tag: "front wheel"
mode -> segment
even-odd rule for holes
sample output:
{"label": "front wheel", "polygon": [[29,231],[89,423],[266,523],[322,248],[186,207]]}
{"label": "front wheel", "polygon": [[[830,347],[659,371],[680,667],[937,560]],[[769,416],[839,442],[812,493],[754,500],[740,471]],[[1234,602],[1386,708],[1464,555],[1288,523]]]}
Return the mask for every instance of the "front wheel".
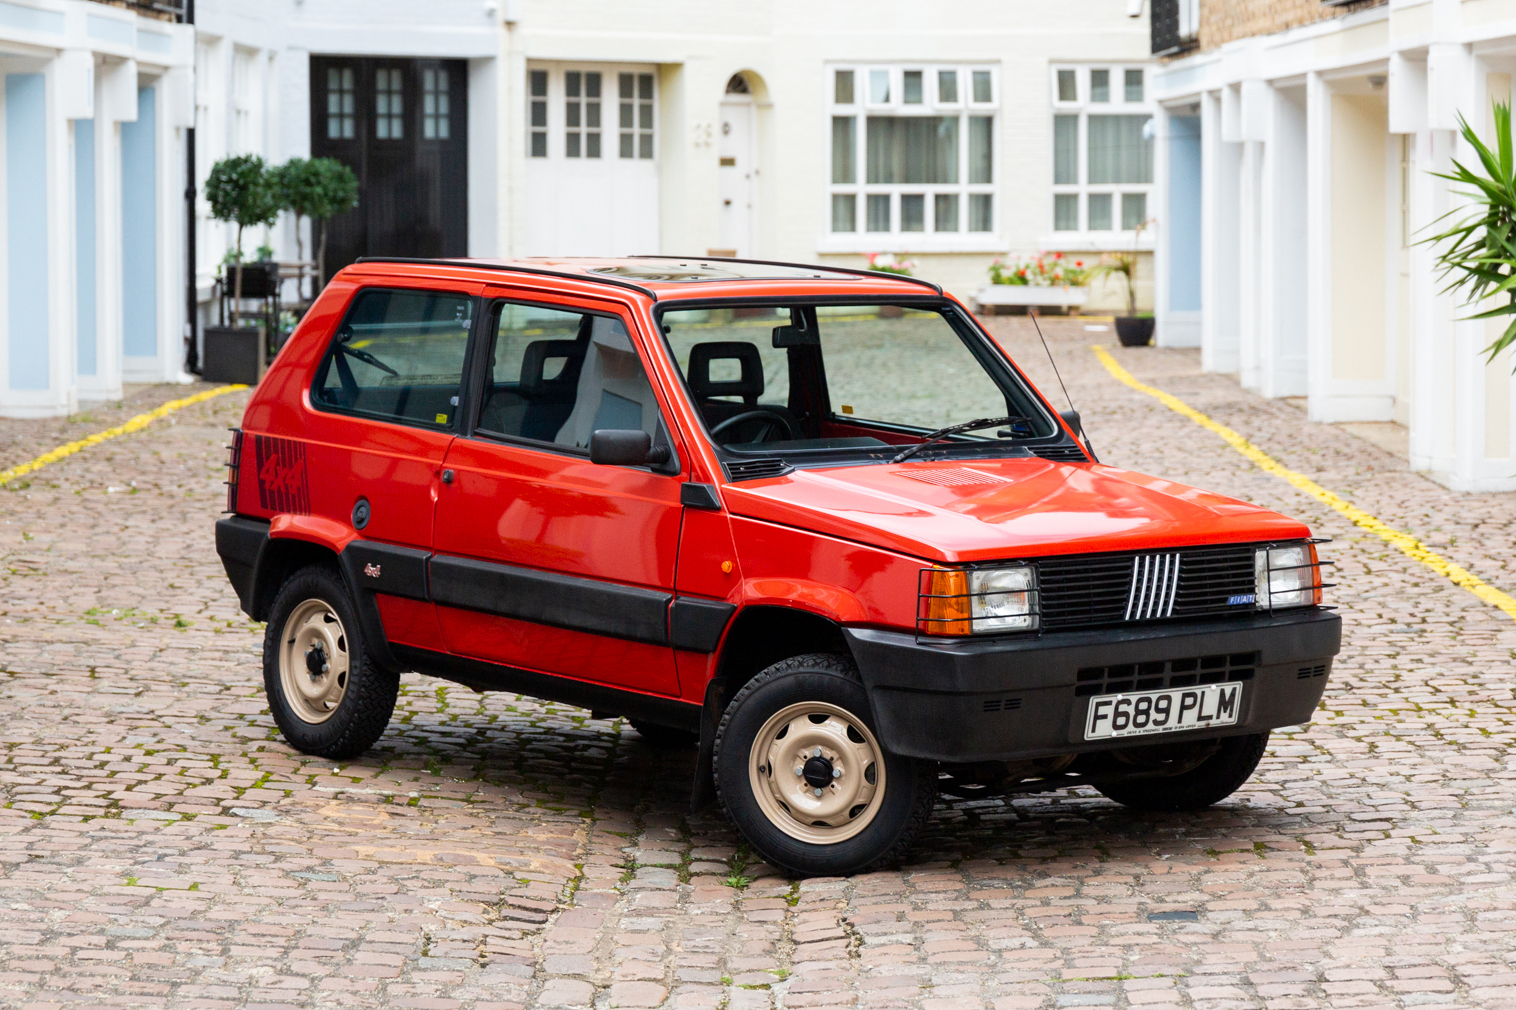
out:
{"label": "front wheel", "polygon": [[[1219,802],[1232,794],[1253,774],[1266,748],[1270,735],[1267,731],[1259,734],[1231,737],[1189,746],[1193,748],[1215,748],[1213,752],[1198,763],[1177,774],[1097,784],[1096,788],[1106,797],[1136,810],[1172,812],[1200,810]],[[1139,766],[1150,765],[1157,772],[1166,764],[1189,765],[1183,748],[1158,745],[1131,751],[1125,763]]]}
{"label": "front wheel", "polygon": [[714,744],[715,784],[724,807],[748,842],[770,864],[801,875],[843,875],[864,872],[898,862],[930,815],[936,796],[935,766],[890,753],[878,741],[869,711],[867,696],[853,663],[840,656],[817,654],[788,659],[764,670],[737,693],[723,713]]}
{"label": "front wheel", "polygon": [[356,613],[343,581],[335,570],[320,565],[298,570],[279,590],[269,613],[263,652],[265,689],[271,713],[285,740],[303,753],[341,760],[362,754],[381,736],[391,716],[398,692],[399,676],[379,668],[365,651]]}

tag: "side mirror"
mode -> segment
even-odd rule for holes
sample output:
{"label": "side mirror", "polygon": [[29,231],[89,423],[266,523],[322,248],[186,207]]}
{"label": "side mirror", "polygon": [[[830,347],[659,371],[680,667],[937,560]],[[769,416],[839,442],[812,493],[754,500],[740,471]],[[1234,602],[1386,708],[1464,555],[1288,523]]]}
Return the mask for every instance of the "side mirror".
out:
{"label": "side mirror", "polygon": [[630,466],[665,464],[670,460],[670,448],[666,445],[653,446],[651,436],[643,430],[599,429],[592,432],[589,448],[591,462],[598,464]]}
{"label": "side mirror", "polygon": [[1083,435],[1080,413],[1076,410],[1071,409],[1069,410],[1060,412],[1060,416],[1069,426],[1078,437]]}

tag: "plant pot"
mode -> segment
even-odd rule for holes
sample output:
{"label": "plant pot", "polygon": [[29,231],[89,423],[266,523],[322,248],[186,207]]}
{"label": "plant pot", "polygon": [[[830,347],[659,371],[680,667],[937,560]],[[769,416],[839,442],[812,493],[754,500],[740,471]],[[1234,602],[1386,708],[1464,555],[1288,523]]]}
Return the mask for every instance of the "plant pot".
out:
{"label": "plant pot", "polygon": [[1152,342],[1156,320],[1152,317],[1115,317],[1115,323],[1120,345],[1129,347],[1146,346]]}
{"label": "plant pot", "polygon": [[[244,299],[259,299],[273,296],[279,287],[278,265],[271,262],[249,262],[242,265],[242,289],[241,294]],[[236,264],[226,266],[226,280],[228,293],[234,293],[236,289]]]}
{"label": "plant pot", "polygon": [[203,331],[203,352],[201,364],[201,377],[206,381],[237,383],[254,385],[262,378],[265,357],[263,332],[261,328],[247,327],[206,327]]}

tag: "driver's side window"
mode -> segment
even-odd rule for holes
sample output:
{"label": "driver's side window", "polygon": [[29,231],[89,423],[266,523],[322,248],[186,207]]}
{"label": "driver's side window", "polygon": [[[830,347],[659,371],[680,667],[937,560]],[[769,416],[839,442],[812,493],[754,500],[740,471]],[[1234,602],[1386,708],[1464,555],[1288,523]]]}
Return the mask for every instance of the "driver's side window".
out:
{"label": "driver's side window", "polygon": [[620,317],[529,304],[499,302],[490,320],[488,370],[477,429],[484,433],[548,443],[583,450],[596,429],[638,429],[648,432],[656,441],[663,441],[658,406],[639,355]]}

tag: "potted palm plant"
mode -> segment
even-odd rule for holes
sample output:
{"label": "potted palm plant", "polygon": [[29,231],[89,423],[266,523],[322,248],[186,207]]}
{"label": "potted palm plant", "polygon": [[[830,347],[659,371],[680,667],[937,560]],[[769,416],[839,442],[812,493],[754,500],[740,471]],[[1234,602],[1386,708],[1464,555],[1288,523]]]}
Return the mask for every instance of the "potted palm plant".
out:
{"label": "potted palm plant", "polygon": [[1141,223],[1135,230],[1132,250],[1107,254],[1090,272],[1091,279],[1119,276],[1124,283],[1127,303],[1127,315],[1114,318],[1118,337],[1122,346],[1145,346],[1152,342],[1155,321],[1151,314],[1138,315],[1135,281],[1139,261],[1137,247],[1142,232],[1151,221]]}
{"label": "potted palm plant", "polygon": [[1516,157],[1514,153],[1510,103],[1495,103],[1493,107],[1494,149],[1484,143],[1460,114],[1460,128],[1463,139],[1478,156],[1483,175],[1454,160],[1452,173],[1432,173],[1467,188],[1459,194],[1471,202],[1473,210],[1445,230],[1420,241],[1446,246],[1437,259],[1441,279],[1447,281],[1444,292],[1462,291],[1467,305],[1505,295],[1505,301],[1473,315],[1468,319],[1488,319],[1504,316],[1512,318],[1500,336],[1484,349],[1488,362],[1516,340]]}

